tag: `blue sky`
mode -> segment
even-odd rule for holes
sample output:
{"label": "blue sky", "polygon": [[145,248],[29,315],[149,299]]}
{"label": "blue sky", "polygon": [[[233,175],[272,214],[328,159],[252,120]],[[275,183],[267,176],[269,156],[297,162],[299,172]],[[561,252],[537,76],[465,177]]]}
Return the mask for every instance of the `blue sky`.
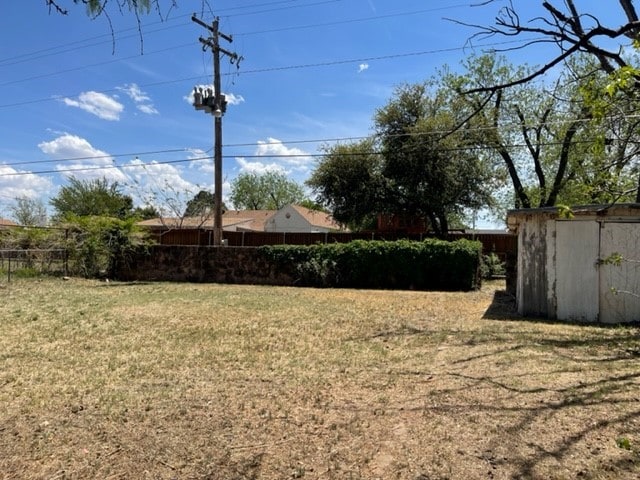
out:
{"label": "blue sky", "polygon": [[[322,144],[370,135],[374,111],[388,102],[396,85],[425,80],[445,63],[455,68],[464,57],[492,46],[470,48],[466,41],[475,32],[445,18],[490,25],[503,1],[472,7],[477,1],[449,0],[210,0],[204,9],[200,0],[178,0],[178,7],[167,13],[165,0],[162,21],[156,12],[141,17],[142,40],[134,16],[111,11],[112,33],[107,18],[88,19],[83,7],[61,0],[71,10],[68,16],[50,13],[44,1],[5,2],[0,40],[0,217],[10,217],[10,206],[16,197],[38,198],[47,203],[70,174],[83,179],[105,177],[120,182],[139,204],[154,196],[156,203],[164,195],[186,200],[202,189],[213,189],[213,118],[192,108],[189,96],[194,86],[212,83],[211,51],[203,52],[198,37],[208,32],[190,20],[194,12],[208,24],[216,14],[220,17],[220,31],[233,36],[233,44],[220,44],[244,57],[238,68],[222,57],[222,89],[230,103],[223,121],[225,199],[229,193],[229,184],[240,172],[279,170],[302,183],[313,170]],[[526,19],[539,15],[541,1],[514,1]],[[545,60],[539,48],[513,54],[515,64],[526,58],[530,64]],[[594,1],[577,2],[592,10],[600,1]]]}

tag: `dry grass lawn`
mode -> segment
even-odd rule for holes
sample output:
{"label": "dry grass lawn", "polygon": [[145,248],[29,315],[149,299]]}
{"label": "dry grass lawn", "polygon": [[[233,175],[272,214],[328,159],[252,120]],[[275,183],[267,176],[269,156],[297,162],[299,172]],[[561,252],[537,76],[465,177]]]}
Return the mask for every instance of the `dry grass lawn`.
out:
{"label": "dry grass lawn", "polygon": [[458,293],[308,289],[203,284],[128,284],[73,280],[21,280],[0,286],[0,479],[395,479],[418,480],[467,479],[640,479],[640,331],[636,328],[603,328],[519,320],[498,283],[488,283],[478,292]]}

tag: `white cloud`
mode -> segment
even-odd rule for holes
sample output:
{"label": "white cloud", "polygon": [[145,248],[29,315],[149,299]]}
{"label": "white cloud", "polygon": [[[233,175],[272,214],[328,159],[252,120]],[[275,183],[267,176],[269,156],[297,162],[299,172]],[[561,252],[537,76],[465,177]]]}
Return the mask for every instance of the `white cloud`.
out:
{"label": "white cloud", "polygon": [[99,92],[91,91],[80,93],[77,99],[63,98],[62,100],[66,105],[79,108],[92,114],[104,120],[115,121],[119,120],[121,114],[125,107],[112,97]]}
{"label": "white cloud", "polygon": [[56,165],[56,169],[65,175],[83,179],[106,178],[113,181],[125,182],[129,179],[121,170],[114,168],[115,162],[113,157],[106,152],[94,147],[85,139],[75,135],[65,133],[48,142],[41,142],[38,146],[44,153],[55,159],[65,161]]}
{"label": "white cloud", "polygon": [[37,175],[25,170],[18,170],[8,165],[4,165],[0,164],[0,192],[2,192],[0,200],[4,203],[11,204],[16,198],[25,198],[36,199],[47,195],[53,187],[53,185],[50,179]]}
{"label": "white cloud", "polygon": [[306,152],[296,147],[288,147],[280,140],[271,137],[264,141],[257,141],[258,146],[255,154],[259,156],[271,156],[275,158],[277,162],[291,167],[301,171],[306,171],[311,163],[313,163],[313,158]]}
{"label": "white cloud", "polygon": [[153,105],[149,104],[143,104],[141,105],[137,105],[137,109],[146,114],[152,115],[153,114],[159,114],[159,112]]}
{"label": "white cloud", "polygon": [[196,169],[206,175],[213,175],[214,169],[214,164],[212,156],[210,152],[195,148],[188,150],[188,158],[194,160],[191,162],[189,162],[189,169]]}
{"label": "white cloud", "polygon": [[254,161],[248,161],[241,157],[237,157],[236,161],[240,166],[240,172],[245,173],[250,173],[263,174],[269,172],[274,172],[286,174],[287,173],[283,166],[276,163],[271,163],[267,164],[262,162]]}
{"label": "white cloud", "polygon": [[261,174],[268,172],[276,172],[288,175],[294,172],[307,172],[313,159],[307,152],[295,147],[288,147],[280,140],[273,138],[269,138],[265,141],[258,141],[255,153],[256,157],[265,157],[265,161],[261,161],[255,157],[250,161],[243,157],[236,157],[236,161],[240,168],[241,173],[247,172]]}
{"label": "white cloud", "polygon": [[155,114],[159,114],[159,112],[155,107],[151,101],[151,99],[146,92],[142,91],[136,83],[126,84],[123,87],[117,87],[117,89],[127,94],[132,101],[136,104],[136,108],[143,113],[151,115]]}
{"label": "white cloud", "polygon": [[141,103],[149,101],[150,97],[144,92],[140,88],[135,82],[131,84],[127,84],[123,87],[117,87],[118,90],[122,91],[128,95],[133,101],[137,103]]}
{"label": "white cloud", "polygon": [[41,142],[38,146],[42,151],[55,159],[61,159],[95,157],[105,157],[112,161],[112,158],[105,152],[95,148],[85,139],[78,136],[67,133],[63,133],[54,140],[47,142]]}
{"label": "white cloud", "polygon": [[360,64],[358,69],[358,73],[360,73],[368,69],[369,69],[369,64],[363,63],[361,64]]}

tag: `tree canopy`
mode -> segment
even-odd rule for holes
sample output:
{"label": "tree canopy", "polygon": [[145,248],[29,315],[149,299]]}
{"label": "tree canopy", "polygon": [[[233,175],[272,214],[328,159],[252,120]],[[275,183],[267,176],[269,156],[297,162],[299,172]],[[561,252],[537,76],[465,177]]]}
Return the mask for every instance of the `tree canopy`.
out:
{"label": "tree canopy", "polygon": [[415,215],[426,219],[435,233],[440,236],[448,235],[449,219],[462,213],[464,209],[477,209],[492,204],[492,185],[491,172],[464,131],[454,129],[463,119],[465,112],[458,102],[452,101],[445,89],[431,81],[420,84],[397,87],[393,100],[375,113],[375,126],[381,147],[381,153],[384,160],[381,172],[386,181],[385,196],[383,206],[385,212]]}
{"label": "tree canopy", "polygon": [[633,200],[634,157],[637,151],[635,117],[636,101],[620,92],[609,95],[602,94],[610,78],[599,69],[593,58],[586,55],[577,56],[566,62],[559,76],[551,82],[538,81],[525,84],[517,83],[505,88],[487,93],[492,85],[511,83],[536,69],[524,66],[515,67],[494,53],[477,57],[472,56],[465,61],[463,74],[444,74],[441,79],[449,88],[455,96],[467,105],[468,121],[464,124],[472,132],[477,132],[474,142],[493,158],[496,178],[503,176],[509,179],[513,190],[513,198],[505,207],[546,207],[561,204],[602,203]]}
{"label": "tree canopy", "polygon": [[231,192],[229,198],[235,209],[260,210],[278,210],[289,204],[297,204],[305,200],[305,194],[301,185],[290,179],[283,173],[270,171],[262,174],[254,173],[242,173],[231,183]]}
{"label": "tree canopy", "polygon": [[54,207],[55,211],[54,217],[58,220],[63,220],[72,216],[82,217],[87,216],[99,216],[123,219],[130,217],[133,211],[133,201],[131,197],[122,193],[120,185],[116,182],[112,183],[105,178],[90,180],[83,180],[70,176],[68,185],[62,186],[57,195],[50,200],[50,204]]}
{"label": "tree canopy", "polygon": [[399,86],[392,99],[375,113],[374,124],[376,133],[372,138],[351,144],[327,147],[325,157],[321,160],[307,183],[324,203],[333,211],[334,218],[348,224],[353,228],[370,226],[378,214],[387,213],[423,219],[438,236],[446,236],[451,220],[460,218],[465,209],[476,209],[492,204],[492,185],[491,172],[464,131],[454,131],[454,126],[463,121],[464,110],[460,102],[452,102],[445,90],[432,81],[419,84]]}
{"label": "tree canopy", "polygon": [[312,190],[321,204],[331,211],[334,219],[349,226],[353,230],[358,230],[371,228],[375,225],[377,209],[379,203],[384,181],[381,174],[382,158],[376,151],[375,140],[371,138],[349,144],[324,145],[325,157],[317,165],[306,183]]}

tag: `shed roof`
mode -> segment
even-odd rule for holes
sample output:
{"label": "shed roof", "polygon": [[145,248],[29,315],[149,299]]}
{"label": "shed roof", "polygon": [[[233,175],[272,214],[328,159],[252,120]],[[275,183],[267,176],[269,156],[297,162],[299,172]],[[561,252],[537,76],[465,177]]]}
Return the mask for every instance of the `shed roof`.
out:
{"label": "shed roof", "polygon": [[507,224],[510,230],[517,230],[518,225],[528,218],[539,218],[556,219],[565,217],[567,218],[588,219],[600,217],[606,217],[612,220],[617,218],[622,219],[630,219],[632,218],[640,220],[640,203],[622,203],[618,204],[602,204],[580,205],[568,207],[558,206],[538,208],[522,209],[515,209],[507,212]]}

